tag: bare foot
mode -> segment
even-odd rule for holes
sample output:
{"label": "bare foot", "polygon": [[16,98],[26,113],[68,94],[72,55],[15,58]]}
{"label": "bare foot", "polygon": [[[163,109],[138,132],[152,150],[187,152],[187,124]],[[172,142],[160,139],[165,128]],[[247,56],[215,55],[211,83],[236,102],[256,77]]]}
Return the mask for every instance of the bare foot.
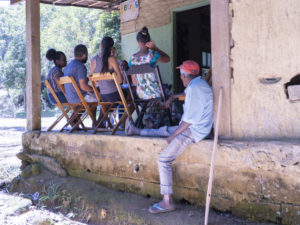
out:
{"label": "bare foot", "polygon": [[130,124],[129,125],[127,132],[127,135],[140,135],[140,129],[136,128],[134,125]]}
{"label": "bare foot", "polygon": [[133,122],[128,119],[130,118],[127,118],[125,127],[125,134],[129,136],[136,135],[140,135],[140,129],[136,128],[132,123]]}

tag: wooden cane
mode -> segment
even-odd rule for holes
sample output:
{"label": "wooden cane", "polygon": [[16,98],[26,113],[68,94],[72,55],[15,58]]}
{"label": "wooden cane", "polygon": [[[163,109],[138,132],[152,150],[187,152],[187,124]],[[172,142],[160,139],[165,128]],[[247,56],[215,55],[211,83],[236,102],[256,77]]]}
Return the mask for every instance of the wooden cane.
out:
{"label": "wooden cane", "polygon": [[213,180],[214,163],[216,151],[218,140],[219,124],[220,116],[222,101],[222,93],[223,89],[221,86],[219,93],[218,106],[217,111],[217,115],[214,138],[212,155],[211,158],[210,169],[208,185],[206,199],[205,215],[205,219],[204,224],[207,225],[208,221],[209,211],[210,206],[211,192]]}

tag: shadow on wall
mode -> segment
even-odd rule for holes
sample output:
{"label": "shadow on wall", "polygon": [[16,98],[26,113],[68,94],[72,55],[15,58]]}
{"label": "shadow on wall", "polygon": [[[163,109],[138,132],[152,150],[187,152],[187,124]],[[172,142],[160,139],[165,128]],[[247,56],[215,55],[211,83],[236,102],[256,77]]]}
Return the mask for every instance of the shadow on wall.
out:
{"label": "shadow on wall", "polygon": [[300,74],[297,74],[288,82],[284,84],[284,89],[287,99],[292,100],[290,101],[295,101],[300,100]]}

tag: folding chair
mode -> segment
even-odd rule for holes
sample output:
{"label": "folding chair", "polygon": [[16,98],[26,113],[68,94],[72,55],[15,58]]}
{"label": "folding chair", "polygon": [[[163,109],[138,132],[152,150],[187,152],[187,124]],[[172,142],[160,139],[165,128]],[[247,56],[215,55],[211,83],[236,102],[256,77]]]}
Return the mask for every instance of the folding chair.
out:
{"label": "folding chair", "polygon": [[[128,116],[132,121],[131,114],[133,110],[132,102],[127,102],[121,87],[117,80],[116,75],[116,73],[110,73],[106,72],[108,73],[95,73],[91,75],[88,77],[93,89],[97,99],[98,103],[98,104],[101,108],[102,117],[100,118],[96,127],[95,126],[94,134],[98,131],[111,131],[113,136],[119,127],[126,119]],[[114,80],[115,83],[119,94],[121,99],[121,101],[111,102],[102,102],[100,94],[96,86],[99,81],[103,81],[105,80]],[[117,122],[113,115],[113,113],[117,110],[123,110],[124,112],[122,116]],[[114,119],[114,125],[112,124],[107,116],[112,115]],[[104,121],[107,121],[108,125],[106,128],[100,128]],[[122,107],[117,108],[117,106],[121,106],[122,104]]]}
{"label": "folding chair", "polygon": [[[148,106],[150,102],[159,100],[163,102],[165,102],[165,95],[164,90],[162,84],[160,72],[158,66],[153,66],[150,64],[145,64],[143,65],[138,65],[129,67],[128,71],[123,71],[123,77],[124,79],[128,84],[129,91],[132,99],[133,99],[133,103],[138,116],[137,120],[135,122],[135,126],[138,127],[142,127],[142,120]],[[146,73],[150,73],[154,74],[155,78],[158,83],[158,90],[154,90],[160,94],[154,98],[138,98],[133,88],[134,85],[131,80],[131,77],[137,74],[144,74]],[[138,106],[140,104],[142,107],[141,111]],[[137,87],[141,84],[137,83]]]}
{"label": "folding chair", "polygon": [[[96,120],[94,114],[93,116],[92,110],[96,108],[97,106],[97,102],[86,102],[76,82],[73,77],[69,77],[67,76],[65,77],[61,77],[58,82],[59,87],[60,87],[69,103],[69,104],[73,111],[73,115],[71,117],[60,131],[61,132],[65,130],[67,126],[73,123],[73,125],[70,131],[68,132],[72,132],[75,130],[81,125],[85,131],[88,129],[94,129],[92,128],[88,128],[83,124],[83,120],[87,118],[89,116],[91,119],[94,126],[96,124]],[[81,102],[73,104],[69,102],[69,101],[65,93],[64,84],[72,84]]]}
{"label": "folding chair", "polygon": [[[47,87],[54,98],[56,102],[56,107],[59,107],[62,113],[56,120],[47,130],[47,131],[51,131],[61,120],[62,119],[65,117],[67,120],[68,122],[69,118],[68,113],[71,109],[69,103],[61,103],[55,92],[48,81],[46,79],[45,82],[44,82],[46,86]],[[65,108],[66,106],[66,110]]]}

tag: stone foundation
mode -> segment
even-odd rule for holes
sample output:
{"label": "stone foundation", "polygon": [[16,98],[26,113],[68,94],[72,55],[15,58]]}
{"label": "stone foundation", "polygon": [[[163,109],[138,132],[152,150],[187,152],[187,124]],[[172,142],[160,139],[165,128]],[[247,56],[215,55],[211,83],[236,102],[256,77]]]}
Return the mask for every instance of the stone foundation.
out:
{"label": "stone foundation", "polygon": [[[294,143],[274,141],[260,142],[249,142],[221,141],[218,147],[215,165],[215,171],[211,207],[223,211],[230,211],[235,215],[253,220],[270,221],[286,224],[300,224],[300,143]],[[157,168],[157,161],[159,154],[167,144],[166,139],[102,135],[94,135],[82,133],[74,134],[35,132],[28,132],[23,134],[23,151],[19,156],[25,163],[38,162],[49,168],[53,168],[53,165],[60,165],[59,171],[66,170],[69,175],[87,179],[118,190],[159,197],[159,176]],[[176,161],[173,167],[174,175],[174,197],[178,200],[184,199],[194,204],[204,206],[208,179],[212,143],[211,139],[191,145]],[[48,161],[51,165],[45,165]]]}

